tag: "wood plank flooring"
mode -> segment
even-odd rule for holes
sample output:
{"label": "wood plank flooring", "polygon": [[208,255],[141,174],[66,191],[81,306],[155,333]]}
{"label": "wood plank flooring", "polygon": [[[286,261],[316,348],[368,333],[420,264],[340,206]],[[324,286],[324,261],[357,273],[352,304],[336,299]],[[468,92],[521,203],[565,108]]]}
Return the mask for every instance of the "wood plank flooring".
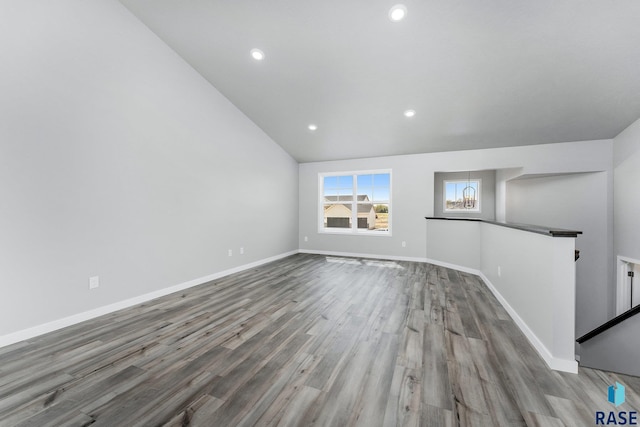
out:
{"label": "wood plank flooring", "polygon": [[300,254],[30,340],[0,349],[0,426],[457,426],[595,426],[595,411],[615,410],[606,400],[606,387],[618,380],[627,386],[627,402],[616,410],[640,409],[640,378],[581,368],[578,376],[549,370],[479,277],[427,264]]}

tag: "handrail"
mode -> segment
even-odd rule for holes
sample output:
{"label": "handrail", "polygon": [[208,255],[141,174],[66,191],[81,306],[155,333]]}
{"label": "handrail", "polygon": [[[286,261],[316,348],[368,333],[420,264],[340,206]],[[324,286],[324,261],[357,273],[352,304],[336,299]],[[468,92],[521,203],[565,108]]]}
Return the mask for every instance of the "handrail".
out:
{"label": "handrail", "polygon": [[575,340],[580,344],[596,336],[618,324],[627,319],[639,313],[640,313],[640,304],[631,309],[617,316]]}

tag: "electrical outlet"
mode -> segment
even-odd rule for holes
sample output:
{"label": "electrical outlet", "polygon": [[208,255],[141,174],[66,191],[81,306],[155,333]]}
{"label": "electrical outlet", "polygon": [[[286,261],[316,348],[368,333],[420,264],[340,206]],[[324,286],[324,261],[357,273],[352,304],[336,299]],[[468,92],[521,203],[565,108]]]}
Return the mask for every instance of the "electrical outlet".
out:
{"label": "electrical outlet", "polygon": [[501,277],[501,268],[502,267],[498,266],[498,270],[497,272],[499,277]]}
{"label": "electrical outlet", "polygon": [[406,247],[406,241],[402,241],[402,247]]}
{"label": "electrical outlet", "polygon": [[228,255],[230,258],[233,254],[233,253],[232,249],[229,249],[228,251]]}
{"label": "electrical outlet", "polygon": [[244,248],[242,247],[240,247],[239,252],[242,256],[244,253]]}
{"label": "electrical outlet", "polygon": [[99,276],[94,276],[89,278],[89,288],[90,290],[95,289],[99,287]]}
{"label": "electrical outlet", "polygon": [[308,236],[304,236],[304,241],[307,242],[308,240]]}

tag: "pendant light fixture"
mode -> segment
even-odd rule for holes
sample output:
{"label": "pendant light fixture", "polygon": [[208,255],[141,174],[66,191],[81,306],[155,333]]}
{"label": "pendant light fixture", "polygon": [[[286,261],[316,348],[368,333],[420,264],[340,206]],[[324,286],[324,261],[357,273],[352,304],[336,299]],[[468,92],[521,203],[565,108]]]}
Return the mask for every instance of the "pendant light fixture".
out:
{"label": "pendant light fixture", "polygon": [[476,200],[476,189],[471,186],[470,181],[470,170],[468,174],[468,179],[467,186],[463,190],[463,207],[466,209],[471,209],[475,208]]}

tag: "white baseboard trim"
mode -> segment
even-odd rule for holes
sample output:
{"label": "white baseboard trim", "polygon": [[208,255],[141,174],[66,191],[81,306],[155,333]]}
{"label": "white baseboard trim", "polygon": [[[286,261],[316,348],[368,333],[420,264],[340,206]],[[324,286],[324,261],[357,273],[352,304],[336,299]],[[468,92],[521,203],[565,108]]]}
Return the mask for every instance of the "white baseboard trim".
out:
{"label": "white baseboard trim", "polygon": [[551,353],[537,336],[524,321],[484,274],[481,271],[479,275],[516,324],[550,368],[554,370],[578,374],[578,364],[576,360],[571,360],[554,357]]}
{"label": "white baseboard trim", "polygon": [[198,278],[166,288],[100,307],[84,312],[76,314],[12,333],[6,335],[0,336],[0,348],[26,340],[101,316],[123,309],[131,307],[148,301],[193,287],[226,276],[252,268],[290,256],[299,252],[295,250],[274,256]]}
{"label": "white baseboard trim", "polygon": [[322,255],[329,256],[348,257],[363,258],[376,259],[396,261],[401,261],[420,262],[422,263],[427,262],[427,258],[413,257],[408,257],[388,255],[383,255],[360,253],[341,252],[331,251],[310,250],[306,249],[300,249],[298,252],[300,253]]}
{"label": "white baseboard trim", "polygon": [[426,261],[428,263],[456,270],[480,276],[481,274],[480,270],[453,264],[437,260],[427,258]]}
{"label": "white baseboard trim", "polygon": [[554,357],[551,353],[502,295],[486,276],[479,270],[436,260],[431,259],[427,259],[428,263],[453,269],[472,274],[478,275],[483,281],[496,298],[505,309],[528,340],[550,368],[554,370],[578,374],[578,362],[575,360],[562,359]]}

